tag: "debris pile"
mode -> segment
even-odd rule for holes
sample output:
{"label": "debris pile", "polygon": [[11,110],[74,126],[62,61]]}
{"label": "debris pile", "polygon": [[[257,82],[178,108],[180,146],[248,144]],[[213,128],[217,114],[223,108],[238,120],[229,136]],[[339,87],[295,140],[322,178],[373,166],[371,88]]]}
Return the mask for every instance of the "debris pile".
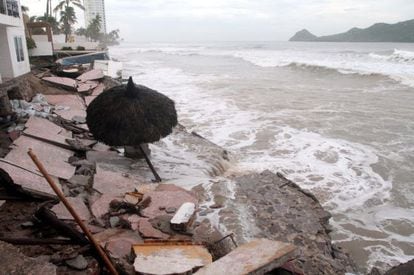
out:
{"label": "debris pile", "polygon": [[[148,168],[142,173],[144,160],[134,160],[125,156],[123,151],[96,141],[90,133],[86,124],[86,106],[101,92],[115,83],[104,78],[102,74],[92,69],[75,78],[60,78],[47,74],[41,75],[43,81],[55,86],[65,86],[73,91],[68,94],[38,94],[29,102],[24,99],[15,99],[10,102],[16,115],[3,124],[0,132],[8,139],[7,150],[0,152],[0,218],[0,250],[3,241],[15,245],[17,252],[29,257],[27,263],[36,262],[49,263],[43,266],[58,274],[67,274],[77,270],[92,274],[98,274],[104,270],[99,255],[91,244],[91,238],[81,230],[84,224],[115,265],[119,272],[129,274],[141,273],[148,274],[186,274],[199,271],[203,274],[210,274],[209,269],[221,269],[222,263],[239,263],[241,275],[246,271],[264,270],[268,271],[281,266],[295,257],[293,245],[265,240],[254,240],[246,246],[241,246],[225,257],[237,245],[233,234],[223,236],[206,216],[205,205],[200,207],[199,195],[173,184],[151,182]],[[46,181],[45,176],[26,154],[31,148],[46,169],[52,180],[75,211],[75,215],[69,211]],[[210,210],[225,208],[223,202],[215,199]],[[258,261],[240,261],[239,257],[254,258]]]}

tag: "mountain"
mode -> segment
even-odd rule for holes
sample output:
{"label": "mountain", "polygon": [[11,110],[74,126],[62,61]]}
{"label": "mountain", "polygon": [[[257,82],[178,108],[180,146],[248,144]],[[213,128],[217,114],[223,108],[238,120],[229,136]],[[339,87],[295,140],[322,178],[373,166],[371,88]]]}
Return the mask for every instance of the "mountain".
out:
{"label": "mountain", "polygon": [[317,39],[318,37],[309,32],[308,30],[304,29],[295,34],[289,41],[313,41]]}
{"label": "mountain", "polygon": [[377,23],[365,29],[357,28],[353,28],[346,32],[338,34],[317,37],[305,29],[296,33],[289,41],[302,41],[325,42],[406,42],[410,43],[414,42],[414,20],[410,20],[408,21],[400,22],[395,24]]}

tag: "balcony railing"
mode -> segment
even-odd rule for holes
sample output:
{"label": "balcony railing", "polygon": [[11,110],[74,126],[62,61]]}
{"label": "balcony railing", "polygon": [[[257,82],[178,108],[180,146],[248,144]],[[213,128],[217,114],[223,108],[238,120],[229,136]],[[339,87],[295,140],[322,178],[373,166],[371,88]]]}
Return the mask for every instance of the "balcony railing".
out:
{"label": "balcony railing", "polygon": [[3,14],[10,16],[16,17],[20,17],[18,1],[12,0],[0,0],[0,13]]}

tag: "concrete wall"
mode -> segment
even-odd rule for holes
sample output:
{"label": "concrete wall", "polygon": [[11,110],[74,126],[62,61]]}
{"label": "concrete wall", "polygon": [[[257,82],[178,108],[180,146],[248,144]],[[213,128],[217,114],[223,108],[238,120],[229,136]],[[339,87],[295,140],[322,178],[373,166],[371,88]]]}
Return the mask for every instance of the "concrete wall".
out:
{"label": "concrete wall", "polygon": [[81,46],[85,48],[85,50],[94,50],[98,48],[99,43],[97,42],[75,42],[73,43],[54,43],[54,46],[55,50],[61,50],[63,46],[64,47],[71,47],[75,51],[78,46]]}
{"label": "concrete wall", "polygon": [[[24,28],[23,20],[19,1],[20,18],[5,15],[1,14],[0,23],[0,73],[3,78],[13,78],[24,74],[30,71],[29,57],[26,42],[26,38]],[[22,38],[22,43],[24,60],[19,62],[17,61],[17,57],[14,39],[16,36]],[[3,22],[5,20],[8,22]],[[8,17],[4,18],[3,16]]]}
{"label": "concrete wall", "polygon": [[4,78],[12,78],[13,76],[13,72],[11,60],[10,56],[10,52],[9,45],[7,37],[7,29],[4,25],[0,25],[0,73],[3,79]]}
{"label": "concrete wall", "polygon": [[36,48],[32,49],[29,50],[29,55],[32,56],[52,56],[53,54],[53,47],[52,43],[48,41],[48,36],[46,35],[32,35],[32,39],[34,40],[36,44]]}
{"label": "concrete wall", "polygon": [[[53,35],[53,42],[56,43],[65,43],[65,35],[63,34],[59,34],[57,35]],[[85,36],[81,36],[73,35],[71,37],[73,38],[75,42],[88,42],[88,40]]]}
{"label": "concrete wall", "polygon": [[[23,28],[19,27],[8,27],[7,30],[7,35],[10,52],[11,62],[12,63],[13,75],[12,77],[16,77],[24,74],[29,72],[30,71],[30,67],[28,51],[26,41],[25,32]],[[17,60],[17,56],[15,46],[14,39],[16,36],[22,38],[24,61],[20,61],[19,63]]]}
{"label": "concrete wall", "polygon": [[29,55],[32,56],[52,56],[53,54],[53,50],[52,43],[47,41],[35,41],[36,43],[36,48],[30,49],[29,51]]}
{"label": "concrete wall", "polygon": [[21,26],[21,22],[20,18],[6,15],[0,13],[0,25],[13,26]]}

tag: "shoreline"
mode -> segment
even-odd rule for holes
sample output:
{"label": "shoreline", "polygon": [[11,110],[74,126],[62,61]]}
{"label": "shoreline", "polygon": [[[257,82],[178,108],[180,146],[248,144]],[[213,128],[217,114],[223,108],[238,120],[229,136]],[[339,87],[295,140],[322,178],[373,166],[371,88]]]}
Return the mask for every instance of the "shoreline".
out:
{"label": "shoreline", "polygon": [[[311,270],[310,274],[335,274],[349,272],[356,272],[356,268],[349,255],[331,243],[329,221],[330,216],[313,196],[279,174],[274,174],[269,171],[238,176],[226,175],[227,165],[230,156],[227,151],[195,133],[188,133],[184,127],[179,127],[175,132],[174,142],[185,143],[188,150],[192,151],[205,167],[208,176],[204,176],[200,181],[205,184],[190,184],[183,187],[196,193],[200,200],[201,211],[198,218],[200,225],[207,218],[220,229],[220,225],[224,225],[227,231],[233,231],[238,242],[242,243],[253,237],[265,237],[294,243],[307,248],[300,248],[299,263],[293,268]],[[150,174],[145,168],[134,167],[134,172],[128,171],[132,176],[148,178]],[[283,228],[275,226],[275,221],[284,224]],[[273,219],[273,224],[269,229],[268,224]],[[162,142],[156,148],[162,150]],[[174,184],[178,185],[179,180],[173,180]],[[280,207],[284,209],[285,213],[280,213]],[[319,273],[325,269],[327,273]]]}

